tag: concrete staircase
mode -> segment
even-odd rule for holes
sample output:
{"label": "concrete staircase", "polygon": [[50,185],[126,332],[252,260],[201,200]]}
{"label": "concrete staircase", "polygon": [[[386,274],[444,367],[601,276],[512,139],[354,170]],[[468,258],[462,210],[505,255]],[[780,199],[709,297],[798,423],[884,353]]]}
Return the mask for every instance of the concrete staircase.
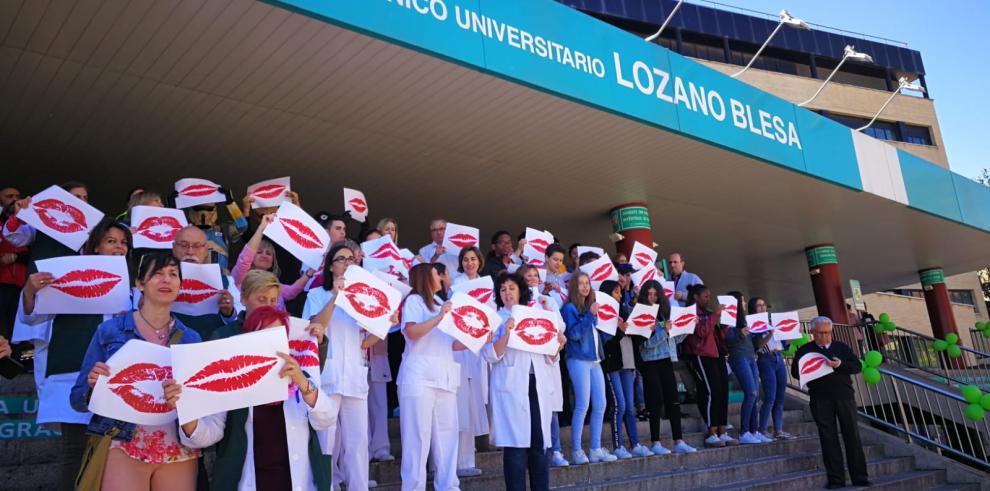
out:
{"label": "concrete staircase", "polygon": [[56,488],[59,476],[59,471],[57,466],[59,445],[58,434],[47,430],[35,424],[35,416],[37,409],[37,401],[34,385],[33,375],[21,375],[12,380],[0,379],[0,489],[9,490],[50,490]]}

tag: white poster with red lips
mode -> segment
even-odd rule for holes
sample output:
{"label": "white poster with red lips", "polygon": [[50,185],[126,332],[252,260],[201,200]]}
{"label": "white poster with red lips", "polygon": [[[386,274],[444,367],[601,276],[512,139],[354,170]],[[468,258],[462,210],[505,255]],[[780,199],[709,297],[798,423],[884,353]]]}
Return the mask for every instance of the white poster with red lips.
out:
{"label": "white poster with red lips", "polygon": [[409,268],[406,267],[399,249],[392,240],[391,236],[385,235],[380,238],[362,243],[361,247],[363,254],[363,259],[362,266],[369,271],[377,271],[379,270],[389,272],[390,266],[407,277]]}
{"label": "white poster with red lips", "polygon": [[750,314],[746,316],[746,322],[750,332],[756,334],[763,334],[773,329],[772,325],[770,324],[769,315],[766,311],[762,313]]}
{"label": "white poster with red lips", "polygon": [[67,256],[36,261],[38,271],[50,273],[53,277],[52,283],[37,292],[35,312],[39,314],[115,314],[131,310],[130,283],[126,261],[123,256]]}
{"label": "white poster with red lips", "polygon": [[726,295],[728,296],[717,296],[717,300],[723,309],[720,318],[720,324],[736,327],[738,311],[738,301],[732,296]]}
{"label": "white poster with red lips", "polygon": [[480,231],[476,228],[452,223],[448,223],[445,229],[445,233],[442,244],[448,254],[458,255],[461,249],[466,247],[479,246],[479,242]]}
{"label": "white poster with red lips", "polygon": [[352,218],[357,221],[363,223],[366,221],[369,211],[368,204],[363,192],[353,189],[347,188],[343,188],[344,206],[345,211],[350,212]]}
{"label": "white poster with red lips", "polygon": [[681,307],[675,305],[671,305],[670,320],[666,321],[671,325],[667,335],[670,337],[694,333],[698,322],[697,306]]}
{"label": "white poster with red lips", "polygon": [[774,330],[774,338],[780,341],[791,340],[800,338],[803,335],[798,314],[795,310],[790,312],[774,313],[771,318]]}
{"label": "white poster with red lips", "polygon": [[652,335],[653,330],[656,326],[659,309],[659,304],[649,305],[638,303],[633,309],[627,320],[627,327],[625,333],[627,335],[633,335],[642,336],[648,338]]}
{"label": "white poster with red lips", "polygon": [[527,259],[527,263],[539,267],[543,266],[545,263],[546,250],[554,241],[553,235],[548,232],[526,227],[525,236],[526,243],[523,249],[523,254]]}
{"label": "white poster with red lips", "polygon": [[185,262],[181,264],[182,280],[179,294],[172,306],[172,312],[194,316],[216,314],[219,310],[219,297],[223,287],[222,277],[219,265],[215,264],[197,264]]}
{"label": "white poster with red lips", "polygon": [[663,281],[663,276],[656,267],[651,264],[632,273],[630,277],[633,284],[640,288],[648,281]]}
{"label": "white poster with red lips", "polygon": [[17,218],[71,249],[75,251],[79,250],[88,238],[91,231],[104,217],[103,213],[58,186],[52,186],[32,197],[31,204],[18,212]]}
{"label": "white poster with red lips", "polygon": [[276,353],[290,353],[286,329],[280,326],[218,340],[170,346],[174,380],[182,386],[182,392],[177,404],[177,409],[180,425],[198,418],[226,411],[286,400],[288,396],[289,379],[279,377],[279,373],[285,362]]}
{"label": "white poster with red lips", "polygon": [[110,368],[110,375],[99,377],[93,389],[88,408],[92,413],[126,422],[145,425],[163,425],[173,421],[177,418],[176,411],[165,402],[162,382],[172,378],[172,366],[169,348],[144,341],[133,339],[128,341],[105,362]]}
{"label": "white poster with red lips", "polygon": [[406,283],[385,271],[372,271],[372,274],[379,278],[391,287],[399,291],[403,299],[410,294],[412,290],[410,286]]}
{"label": "white poster with red lips", "polygon": [[330,245],[330,239],[325,229],[319,223],[303,210],[289,201],[285,201],[278,208],[274,222],[265,228],[263,234],[281,246],[307,266],[314,269],[319,269],[323,262],[324,256]]}
{"label": "white poster with red lips", "polygon": [[660,283],[663,290],[663,294],[667,297],[667,299],[673,302],[674,298],[675,290],[675,283],[671,281],[661,280]]}
{"label": "white poster with red lips", "polygon": [[599,291],[595,291],[596,301],[598,305],[598,310],[597,315],[598,319],[597,328],[601,331],[614,336],[618,327],[618,323],[620,319],[620,307],[618,302],[610,295]]}
{"label": "white poster with red lips", "polygon": [[482,276],[476,279],[458,283],[450,287],[453,293],[461,292],[466,293],[477,301],[490,307],[495,308],[495,293],[493,289],[494,285],[492,278],[489,276]]}
{"label": "white poster with red lips", "polygon": [[451,298],[452,309],[448,315],[444,315],[437,327],[443,332],[448,334],[463,344],[476,355],[486,343],[489,334],[500,325],[501,319],[493,309],[479,302],[464,292],[457,292]]}
{"label": "white poster with red lips", "polygon": [[282,202],[288,199],[288,194],[291,190],[291,182],[290,177],[283,177],[262,181],[252,185],[247,188],[247,195],[254,197],[251,205],[252,209],[263,208],[267,208],[279,206]]}
{"label": "white poster with red lips", "polygon": [[300,365],[300,366],[315,383],[319,382],[321,375],[321,369],[319,361],[319,348],[316,337],[309,333],[307,329],[310,324],[308,320],[294,317],[290,317],[290,322],[288,334],[288,341],[289,353]]}
{"label": "white poster with red lips", "polygon": [[344,273],[344,289],[335,296],[334,303],[337,307],[342,309],[348,314],[362,327],[373,335],[381,339],[385,339],[391,326],[390,317],[398,308],[402,300],[402,295],[397,289],[393,288],[370,272],[356,265],[350,265]]}
{"label": "white poster with red lips", "polygon": [[406,270],[410,270],[414,265],[415,258],[415,254],[410,249],[406,248],[401,248],[399,252],[400,257]]}
{"label": "white poster with red lips", "polygon": [[659,254],[653,249],[637,241],[635,242],[629,258],[629,263],[636,271],[650,266],[656,268],[655,264]]}
{"label": "white poster with red lips", "polygon": [[561,331],[562,327],[557,321],[559,314],[536,307],[517,305],[511,309],[511,316],[515,323],[514,330],[511,332],[507,347],[533,353],[548,355],[556,355],[559,348],[558,335]]}
{"label": "white poster with red lips", "polygon": [[205,204],[222,203],[226,201],[226,196],[220,190],[220,186],[213,182],[205,179],[191,178],[183,178],[175,183],[175,190],[177,194],[175,200],[176,208],[183,209]]}
{"label": "white poster with red lips", "polygon": [[830,374],[834,372],[833,368],[829,365],[829,359],[823,354],[816,352],[808,352],[798,361],[799,365],[799,381],[801,386],[805,387],[807,383]]}
{"label": "white poster with red lips", "polygon": [[130,216],[133,235],[133,248],[171,249],[176,235],[183,227],[189,225],[184,212],[177,209],[147,206],[134,206],[130,212]]}
{"label": "white poster with red lips", "polygon": [[593,252],[600,257],[605,256],[606,254],[605,250],[602,248],[594,246],[578,246],[576,251],[579,258],[586,252]]}
{"label": "white poster with red lips", "polygon": [[590,263],[580,266],[580,270],[588,275],[593,289],[598,290],[602,282],[609,280],[617,281],[619,277],[618,273],[607,254],[604,254],[598,259]]}

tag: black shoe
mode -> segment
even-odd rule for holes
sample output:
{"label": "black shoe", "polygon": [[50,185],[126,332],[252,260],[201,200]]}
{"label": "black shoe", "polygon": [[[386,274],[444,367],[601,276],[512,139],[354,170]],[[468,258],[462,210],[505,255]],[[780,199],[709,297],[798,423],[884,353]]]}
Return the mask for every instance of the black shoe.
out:
{"label": "black shoe", "polygon": [[855,486],[859,486],[866,487],[872,486],[872,482],[868,480],[864,480],[862,481],[853,481],[853,485]]}
{"label": "black shoe", "polygon": [[825,489],[840,489],[845,487],[845,483],[828,483],[825,487]]}

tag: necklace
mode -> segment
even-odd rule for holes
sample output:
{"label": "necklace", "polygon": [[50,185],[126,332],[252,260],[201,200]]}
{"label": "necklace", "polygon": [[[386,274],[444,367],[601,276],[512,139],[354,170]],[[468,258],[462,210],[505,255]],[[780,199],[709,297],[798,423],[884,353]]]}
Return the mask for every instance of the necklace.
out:
{"label": "necklace", "polygon": [[170,325],[172,320],[170,315],[168,320],[161,328],[157,328],[151,323],[147,320],[139,308],[138,313],[141,318],[146,324],[152,328],[155,334],[160,341],[165,339],[166,335],[167,329]]}

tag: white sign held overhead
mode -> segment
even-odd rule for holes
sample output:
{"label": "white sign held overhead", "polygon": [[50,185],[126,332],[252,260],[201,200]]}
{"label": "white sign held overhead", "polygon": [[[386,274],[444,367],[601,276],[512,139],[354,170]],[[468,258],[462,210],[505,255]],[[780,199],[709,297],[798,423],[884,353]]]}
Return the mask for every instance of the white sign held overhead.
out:
{"label": "white sign held overhead", "polygon": [[386,271],[392,266],[408,272],[399,249],[394,243],[390,235],[384,235],[380,238],[362,243],[361,248],[364,256],[362,266],[370,271],[375,271],[379,270]]}
{"label": "white sign held overhead", "polygon": [[797,339],[802,336],[802,331],[798,313],[794,311],[790,312],[775,313],[771,316],[774,332],[774,338],[781,341]]}
{"label": "white sign held overhead", "polygon": [[634,244],[629,261],[633,268],[637,270],[651,266],[656,268],[655,264],[657,260],[658,254],[655,250],[637,241]]}
{"label": "white sign held overhead", "polygon": [[527,227],[525,234],[526,243],[523,249],[523,254],[527,259],[527,263],[539,267],[543,266],[545,262],[546,250],[553,242],[553,237],[550,233]]}
{"label": "white sign held overhead", "polygon": [[349,188],[343,188],[344,204],[345,211],[350,212],[352,218],[357,221],[363,223],[367,220],[369,209],[367,201],[363,192]]}
{"label": "white sign held overhead", "polygon": [[188,225],[186,215],[182,210],[149,206],[134,206],[130,212],[130,217],[133,235],[133,248],[171,249],[176,235],[180,230]]}
{"label": "white sign held overhead", "polygon": [[291,190],[290,177],[282,177],[263,181],[252,185],[247,188],[247,194],[254,198],[251,205],[251,209],[276,207],[288,199],[288,195]]}
{"label": "white sign held overhead", "polygon": [[733,296],[728,295],[724,296],[718,296],[717,299],[723,310],[722,310],[720,318],[720,324],[735,327],[737,323],[738,307],[738,302]]}
{"label": "white sign held overhead", "polygon": [[746,316],[747,325],[751,333],[756,334],[762,334],[772,330],[772,327],[769,320],[769,316],[767,312],[751,314]]}
{"label": "white sign held overhead", "polygon": [[307,266],[314,269],[320,268],[323,262],[324,256],[329,247],[329,236],[325,229],[314,219],[302,209],[290,202],[286,201],[279,206],[273,222],[265,228],[264,235],[281,246]]}
{"label": "white sign held overhead", "polygon": [[663,277],[661,273],[652,265],[648,265],[631,274],[630,279],[634,285],[640,288],[648,281],[662,281]]}
{"label": "white sign held overhead", "polygon": [[607,255],[604,249],[599,247],[591,246],[578,246],[576,251],[579,257],[587,252],[592,252],[601,257]]}
{"label": "white sign held overhead", "polygon": [[580,270],[588,275],[593,289],[597,290],[602,282],[609,280],[617,281],[619,275],[607,254],[602,256],[598,259],[590,263],[580,266]]}
{"label": "white sign held overhead", "polygon": [[477,228],[450,223],[446,225],[445,233],[442,244],[448,254],[458,255],[463,248],[468,247],[477,247],[480,241],[479,237],[480,232]]}
{"label": "white sign held overhead", "polygon": [[177,194],[175,200],[176,208],[183,209],[205,204],[222,203],[226,201],[226,195],[220,191],[220,185],[208,180],[195,178],[185,178],[175,182],[175,190]]}
{"label": "white sign held overhead", "polygon": [[78,251],[89,237],[90,233],[103,218],[103,213],[58,186],[52,186],[32,197],[30,205],[20,210],[17,214],[17,218],[74,251]]}
{"label": "white sign held overhead", "polygon": [[67,256],[36,261],[38,271],[50,273],[53,277],[52,283],[38,290],[35,311],[39,314],[115,314],[131,311],[130,282],[126,259],[122,256]]}

